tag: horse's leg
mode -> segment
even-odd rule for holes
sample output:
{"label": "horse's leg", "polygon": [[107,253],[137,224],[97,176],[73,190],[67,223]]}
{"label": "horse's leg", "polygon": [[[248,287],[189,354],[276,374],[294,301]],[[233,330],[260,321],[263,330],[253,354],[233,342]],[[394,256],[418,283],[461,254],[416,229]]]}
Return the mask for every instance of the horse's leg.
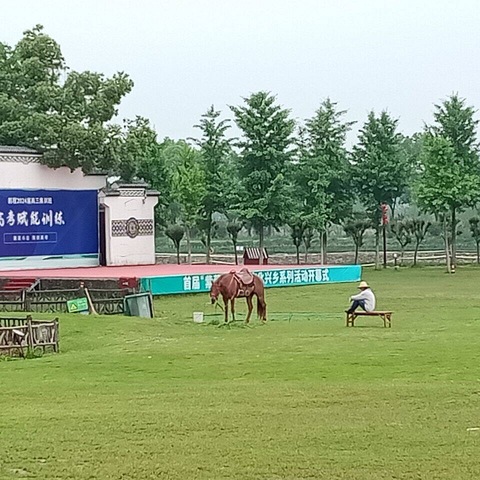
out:
{"label": "horse's leg", "polygon": [[228,323],[228,299],[224,298],[224,314],[225,320],[224,318],[225,323]]}
{"label": "horse's leg", "polygon": [[249,322],[253,308],[252,298],[251,296],[247,296],[246,298],[248,309],[248,311],[246,319],[246,323],[250,323]]}
{"label": "horse's leg", "polygon": [[232,317],[232,321],[235,321],[235,298],[232,298],[231,301],[231,309]]}
{"label": "horse's leg", "polygon": [[264,297],[264,295],[263,294],[258,296],[258,300],[260,303],[262,307],[262,316],[261,320],[265,322],[267,321],[266,314],[266,308],[267,306]]}
{"label": "horse's leg", "polygon": [[254,276],[255,280],[254,284],[255,286],[254,294],[256,295],[257,299],[257,314],[260,320],[264,322],[266,321],[266,308],[267,306],[265,300],[264,285],[262,281],[259,277]]}

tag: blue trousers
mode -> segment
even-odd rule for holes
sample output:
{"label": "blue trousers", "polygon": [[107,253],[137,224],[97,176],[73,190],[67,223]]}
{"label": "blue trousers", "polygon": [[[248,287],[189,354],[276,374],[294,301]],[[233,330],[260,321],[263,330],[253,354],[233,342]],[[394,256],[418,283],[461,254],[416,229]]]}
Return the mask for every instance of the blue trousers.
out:
{"label": "blue trousers", "polygon": [[346,311],[349,313],[353,313],[356,309],[360,307],[361,308],[365,311],[366,311],[365,304],[365,300],[354,300],[351,305],[349,309]]}

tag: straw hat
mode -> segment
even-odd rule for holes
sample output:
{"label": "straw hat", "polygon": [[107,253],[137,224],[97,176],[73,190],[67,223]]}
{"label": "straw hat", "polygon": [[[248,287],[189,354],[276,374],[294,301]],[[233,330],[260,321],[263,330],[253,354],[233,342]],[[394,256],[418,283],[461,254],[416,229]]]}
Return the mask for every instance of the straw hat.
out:
{"label": "straw hat", "polygon": [[356,287],[360,289],[365,288],[370,288],[367,282],[365,281],[361,281],[358,287]]}

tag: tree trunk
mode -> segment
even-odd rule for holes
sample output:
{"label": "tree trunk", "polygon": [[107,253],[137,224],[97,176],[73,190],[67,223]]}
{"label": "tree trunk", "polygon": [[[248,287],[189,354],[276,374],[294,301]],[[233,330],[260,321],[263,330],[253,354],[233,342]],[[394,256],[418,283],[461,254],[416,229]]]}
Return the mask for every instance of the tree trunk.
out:
{"label": "tree trunk", "polygon": [[446,260],[447,272],[451,274],[450,250],[449,247],[448,235],[447,220],[445,215],[443,219],[444,227],[444,240],[445,246]]}
{"label": "tree trunk", "polygon": [[375,269],[378,270],[380,269],[380,228],[378,225],[375,230]]}
{"label": "tree trunk", "polygon": [[259,229],[259,250],[260,248],[259,257],[259,264],[262,265],[263,265],[264,258],[263,256],[264,236],[264,228],[263,224],[262,224]]}
{"label": "tree trunk", "polygon": [[190,226],[186,227],[186,231],[187,249],[187,263],[190,264],[191,264],[191,245],[190,230]]}
{"label": "tree trunk", "polygon": [[180,244],[178,244],[176,248],[177,254],[177,264],[180,265]]}
{"label": "tree trunk", "polygon": [[397,199],[394,199],[391,204],[390,206],[391,212],[391,222],[395,217],[395,212],[397,203]]}
{"label": "tree trunk", "polygon": [[323,264],[324,252],[323,232],[324,231],[321,231],[319,232],[320,246],[320,263]]}
{"label": "tree trunk", "polygon": [[299,245],[296,245],[296,260],[298,266],[300,263],[300,258]]}
{"label": "tree trunk", "polygon": [[358,264],[359,247],[359,244],[355,243],[355,253],[354,264]]}
{"label": "tree trunk", "polygon": [[304,263],[307,264],[308,264],[308,250],[306,246],[305,248]]}
{"label": "tree trunk", "polygon": [[417,264],[417,258],[420,242],[417,240],[415,247],[414,254],[413,266],[416,266]]}
{"label": "tree trunk", "polygon": [[327,231],[325,230],[322,235],[323,247],[322,263],[324,266],[327,262],[327,260],[328,248],[327,250],[328,244],[328,240]]}
{"label": "tree trunk", "polygon": [[207,248],[206,255],[206,263],[209,264],[211,263],[210,253],[211,247],[211,240],[212,220],[212,216],[210,213],[207,222],[206,243],[206,250]]}
{"label": "tree trunk", "polygon": [[237,248],[237,244],[236,240],[233,240],[234,251],[235,259],[235,264],[238,265],[238,261]]}
{"label": "tree trunk", "polygon": [[452,235],[451,246],[452,252],[451,265],[455,267],[456,267],[456,259],[457,261],[456,254],[456,238],[457,234],[456,221],[456,208],[452,205],[451,212],[451,218],[452,226],[451,224]]}

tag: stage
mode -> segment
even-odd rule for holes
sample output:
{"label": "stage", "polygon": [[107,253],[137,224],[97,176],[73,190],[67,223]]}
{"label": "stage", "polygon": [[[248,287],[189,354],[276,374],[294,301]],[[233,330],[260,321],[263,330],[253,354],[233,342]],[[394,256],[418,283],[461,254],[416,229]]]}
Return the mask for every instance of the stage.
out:
{"label": "stage", "polygon": [[[240,270],[244,265],[168,264],[157,264],[140,266],[93,267],[49,269],[5,271],[0,272],[0,277],[11,282],[22,279],[46,280],[50,279],[86,281],[90,280],[103,281],[112,280],[117,281],[118,285],[134,287],[141,291],[148,291],[155,295],[170,294],[182,294],[209,291],[212,283],[217,276],[232,270]],[[311,265],[247,265],[248,269],[262,278],[266,287],[283,287],[332,283],[353,282],[360,280],[361,276],[361,266],[357,265],[333,266]]]}
{"label": "stage", "polygon": [[[90,267],[16,270],[10,270],[0,271],[0,277],[9,278],[14,277],[43,278],[92,279],[108,279],[135,278],[182,275],[214,274],[225,273],[233,269],[238,270],[245,267],[244,265],[227,265],[223,264],[219,265],[193,264],[157,264],[153,265],[119,266],[104,267],[104,266]],[[286,265],[252,265],[247,267],[251,270],[262,270],[295,268],[298,266]],[[317,264],[316,266],[301,266],[304,268],[319,268]]]}

